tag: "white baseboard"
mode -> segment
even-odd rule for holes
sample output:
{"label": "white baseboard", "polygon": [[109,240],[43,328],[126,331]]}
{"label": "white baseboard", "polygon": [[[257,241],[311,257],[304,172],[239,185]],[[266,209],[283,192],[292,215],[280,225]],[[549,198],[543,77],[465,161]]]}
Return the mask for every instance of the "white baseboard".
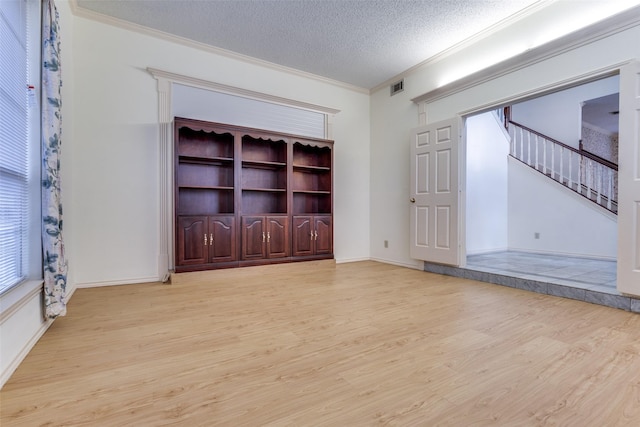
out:
{"label": "white baseboard", "polygon": [[416,264],[405,263],[392,260],[385,259],[379,258],[369,258],[373,261],[404,267],[413,269],[422,270],[424,269],[424,263],[425,262],[416,260]]}
{"label": "white baseboard", "polygon": [[[24,345],[13,359],[9,363],[0,374],[0,390],[2,388],[39,340],[55,321],[50,319],[42,322],[40,326]],[[0,323],[3,323],[13,315],[17,313],[20,309],[34,298],[42,298],[42,284],[40,280],[40,284],[35,292],[30,290],[28,294],[22,297],[4,312],[0,319]],[[76,289],[76,286],[69,286],[66,298],[68,304]],[[33,315],[43,318],[43,313],[38,312]]]}
{"label": "white baseboard", "polygon": [[547,255],[552,255],[572,257],[586,259],[598,260],[613,261],[617,261],[617,257],[604,256],[594,255],[590,255],[574,253],[553,251],[545,250],[544,251],[531,249],[521,248],[515,248],[513,247],[508,249],[509,251],[514,252],[527,253]]}
{"label": "white baseboard", "polygon": [[368,261],[372,259],[368,257],[363,257],[361,258],[339,258],[341,259],[336,258],[335,260],[336,264],[348,263],[355,262]]}
{"label": "white baseboard", "polygon": [[613,261],[617,261],[616,257],[592,255],[564,252],[558,251],[540,250],[512,247],[505,247],[505,248],[486,250],[475,251],[467,252],[467,255],[482,255],[509,251],[507,252],[529,253],[534,254],[563,256],[586,259]]}
{"label": "white baseboard", "polygon": [[53,323],[55,320],[46,320],[31,338],[23,347],[14,359],[9,364],[1,374],[0,372],[0,389],[2,388],[29,353],[39,340]]}
{"label": "white baseboard", "polygon": [[363,258],[337,259],[335,260],[336,264],[337,264],[366,261],[374,261],[404,267],[414,269],[423,270],[423,261],[416,261],[416,264],[405,263],[392,260],[385,259],[372,257],[363,257]]}
{"label": "white baseboard", "polygon": [[80,283],[76,285],[76,288],[89,288],[111,286],[115,286],[133,284],[160,282],[162,278],[154,277],[147,277],[143,278],[129,279],[124,280],[114,281],[106,281],[94,282]]}
{"label": "white baseboard", "polygon": [[508,251],[509,249],[508,247],[505,247],[501,248],[496,248],[480,250],[471,251],[467,251],[467,255],[482,255]]}

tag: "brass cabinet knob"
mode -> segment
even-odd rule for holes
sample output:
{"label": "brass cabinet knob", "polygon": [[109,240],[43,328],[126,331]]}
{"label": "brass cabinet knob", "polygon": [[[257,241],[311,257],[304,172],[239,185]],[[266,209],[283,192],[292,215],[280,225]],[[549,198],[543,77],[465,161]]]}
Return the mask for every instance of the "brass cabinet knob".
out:
{"label": "brass cabinet knob", "polygon": [[415,203],[416,199],[415,201],[415,198],[411,197],[413,198],[410,198],[410,202],[413,203]]}

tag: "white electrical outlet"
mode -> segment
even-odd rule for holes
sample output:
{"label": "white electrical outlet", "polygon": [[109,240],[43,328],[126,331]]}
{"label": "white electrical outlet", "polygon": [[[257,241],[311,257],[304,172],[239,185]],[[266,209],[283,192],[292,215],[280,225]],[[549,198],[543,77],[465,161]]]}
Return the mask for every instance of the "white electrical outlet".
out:
{"label": "white electrical outlet", "polygon": [[535,232],[534,235],[534,239],[540,239],[540,234],[539,232]]}

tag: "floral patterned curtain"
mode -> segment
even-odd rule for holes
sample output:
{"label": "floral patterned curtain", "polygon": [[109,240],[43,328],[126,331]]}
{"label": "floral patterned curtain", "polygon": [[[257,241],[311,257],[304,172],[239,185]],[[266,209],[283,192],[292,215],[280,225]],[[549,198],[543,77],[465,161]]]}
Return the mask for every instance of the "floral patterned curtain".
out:
{"label": "floral patterned curtain", "polygon": [[60,63],[59,16],[53,0],[43,0],[42,47],[43,62],[42,75],[42,214],[42,229],[45,318],[52,319],[66,314],[66,299],[67,265],[64,254],[64,246],[62,232],[62,211],[60,171],[61,125],[61,89],[62,85]]}

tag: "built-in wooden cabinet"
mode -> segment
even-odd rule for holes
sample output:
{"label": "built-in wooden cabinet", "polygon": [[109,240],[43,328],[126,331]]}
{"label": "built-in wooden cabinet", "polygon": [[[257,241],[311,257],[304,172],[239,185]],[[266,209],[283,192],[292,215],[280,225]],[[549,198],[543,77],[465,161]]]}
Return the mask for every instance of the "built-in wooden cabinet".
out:
{"label": "built-in wooden cabinet", "polygon": [[282,258],[290,257],[289,222],[289,218],[286,216],[242,216],[242,261]]}
{"label": "built-in wooden cabinet", "polygon": [[176,206],[178,215],[204,215],[228,213],[234,213],[235,208],[234,203],[234,134],[227,132],[201,129],[197,130],[181,127],[176,144],[176,168],[175,172],[176,180]]}
{"label": "built-in wooden cabinet", "polygon": [[176,272],[184,271],[333,257],[333,203],[332,188],[333,141],[303,137],[236,126],[180,118],[176,118],[174,128],[175,160],[175,215],[176,233],[175,256]]}
{"label": "built-in wooden cabinet", "polygon": [[176,252],[177,256],[176,264],[181,266],[200,265],[211,263],[233,262],[237,260],[235,228],[235,217],[227,215],[218,215],[214,216],[179,216],[177,221]]}
{"label": "built-in wooden cabinet", "polygon": [[332,217],[329,215],[319,215],[317,216],[293,216],[292,251],[293,256],[312,256],[333,253],[332,240]]}
{"label": "built-in wooden cabinet", "polygon": [[241,179],[242,199],[241,208],[243,214],[287,214],[287,142],[275,136],[270,137],[261,134],[241,135],[241,154],[242,158]]}
{"label": "built-in wooden cabinet", "polygon": [[293,147],[292,174],[292,182],[293,204],[292,211],[294,215],[303,214],[314,214],[319,213],[332,214],[332,147],[324,144],[317,145],[309,141],[295,140]]}

